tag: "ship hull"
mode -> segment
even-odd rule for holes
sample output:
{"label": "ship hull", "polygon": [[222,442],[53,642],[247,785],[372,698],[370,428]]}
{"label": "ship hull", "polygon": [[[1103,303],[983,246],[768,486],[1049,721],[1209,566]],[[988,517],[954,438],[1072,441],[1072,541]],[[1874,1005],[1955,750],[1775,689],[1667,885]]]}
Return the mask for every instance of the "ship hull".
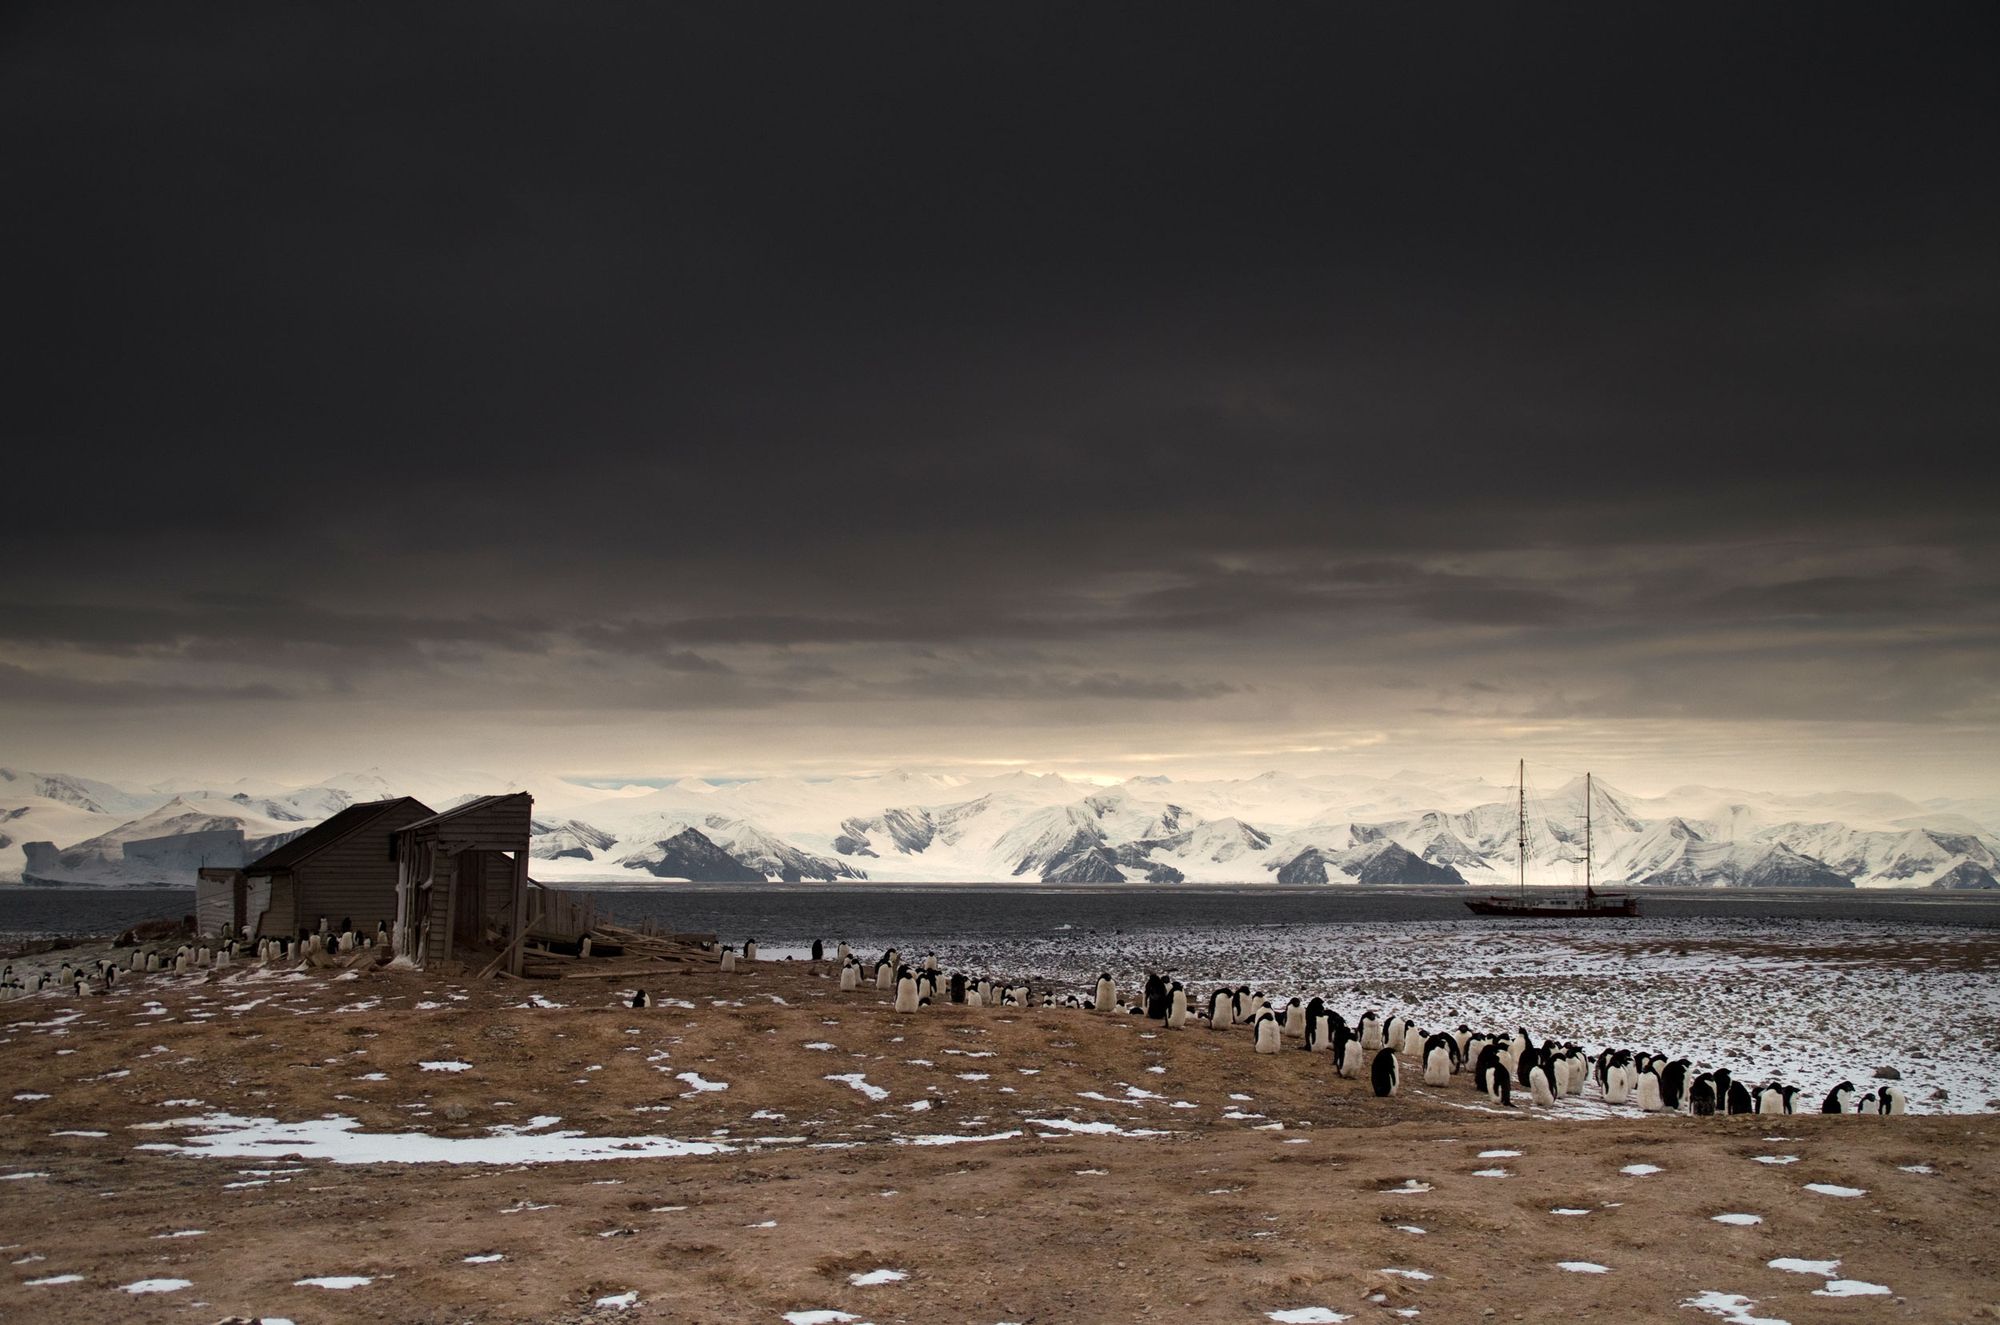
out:
{"label": "ship hull", "polygon": [[1640,914],[1637,898],[1598,899],[1588,904],[1569,904],[1558,902],[1529,902],[1497,897],[1466,899],[1465,904],[1475,915],[1520,918],[1630,918]]}

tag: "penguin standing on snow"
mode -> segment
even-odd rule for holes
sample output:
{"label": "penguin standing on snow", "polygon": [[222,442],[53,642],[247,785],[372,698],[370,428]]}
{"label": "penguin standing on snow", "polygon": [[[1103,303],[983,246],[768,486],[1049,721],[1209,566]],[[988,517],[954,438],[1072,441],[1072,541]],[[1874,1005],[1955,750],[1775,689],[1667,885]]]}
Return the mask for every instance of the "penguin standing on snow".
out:
{"label": "penguin standing on snow", "polygon": [[1556,1102],[1550,1071],[1544,1062],[1537,1061],[1528,1070],[1528,1082],[1533,1102],[1536,1107],[1546,1108],[1553,1107]]}
{"label": "penguin standing on snow", "polygon": [[1384,1046],[1375,1056],[1371,1066],[1371,1080],[1374,1095],[1378,1098],[1385,1098],[1395,1095],[1399,1085],[1399,1066],[1394,1050]]}
{"label": "penguin standing on snow", "polygon": [[1096,995],[1092,1010],[1107,1013],[1116,1009],[1116,999],[1115,986],[1108,972],[1101,973],[1096,985]]}
{"label": "penguin standing on snow", "polygon": [[1823,1101],[1821,1109],[1822,1114],[1845,1114],[1851,1112],[1856,1091],[1851,1081],[1842,1081],[1830,1091]]}
{"label": "penguin standing on snow", "polygon": [[898,1013],[912,1013],[917,1011],[919,998],[917,980],[908,967],[904,966],[897,972],[896,993],[894,1007]]}
{"label": "penguin standing on snow", "polygon": [[629,1002],[628,1006],[635,1009],[644,1009],[653,1006],[652,996],[646,991],[641,989],[634,992]]}
{"label": "penguin standing on snow", "polygon": [[1886,1116],[1900,1116],[1907,1113],[1907,1094],[1897,1085],[1887,1085],[1882,1088],[1879,1094],[1877,1107],[1880,1114]]}
{"label": "penguin standing on snow", "polygon": [[1649,1111],[1664,1111],[1666,1107],[1661,1086],[1661,1079],[1657,1073],[1649,1069],[1639,1072],[1637,1087],[1637,1104],[1643,1109]]}
{"label": "penguin standing on snow", "polygon": [[1277,1054],[1281,1048],[1281,1036],[1276,1015],[1267,1009],[1258,1014],[1254,1024],[1255,1040],[1255,1052],[1262,1054]]}

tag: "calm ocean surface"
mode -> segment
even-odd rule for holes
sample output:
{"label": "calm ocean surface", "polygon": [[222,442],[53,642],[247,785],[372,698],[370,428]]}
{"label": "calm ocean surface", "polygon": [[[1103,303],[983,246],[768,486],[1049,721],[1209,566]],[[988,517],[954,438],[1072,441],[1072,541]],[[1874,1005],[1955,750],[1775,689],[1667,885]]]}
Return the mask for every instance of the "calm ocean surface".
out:
{"label": "calm ocean surface", "polygon": [[[754,935],[767,947],[808,944],[813,939],[886,935],[904,943],[935,943],[957,938],[992,940],[1043,935],[1061,929],[1106,933],[1317,924],[1386,924],[1447,921],[1506,928],[1616,923],[1481,920],[1462,906],[1463,893],[1395,889],[1169,888],[1051,888],[1032,885],[863,887],[818,885],[768,886],[671,886],[649,891],[596,891],[599,907],[623,923],[652,917],[671,929],[715,933],[730,942]],[[2000,895],[1879,892],[1648,891],[1641,894],[1648,919],[1845,920],[2000,928]],[[181,916],[193,911],[192,889],[74,889],[0,888],[0,944],[47,936],[112,934],[142,919]]]}

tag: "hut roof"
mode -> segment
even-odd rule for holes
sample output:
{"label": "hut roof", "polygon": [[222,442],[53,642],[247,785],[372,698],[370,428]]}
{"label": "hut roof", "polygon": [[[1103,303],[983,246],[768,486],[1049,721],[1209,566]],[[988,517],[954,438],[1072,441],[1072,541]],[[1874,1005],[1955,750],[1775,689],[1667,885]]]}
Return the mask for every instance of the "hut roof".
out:
{"label": "hut roof", "polygon": [[358,803],[348,806],[318,825],[291,839],[243,868],[244,874],[265,874],[289,870],[327,848],[368,826],[398,807],[408,805],[428,813],[429,807],[410,797],[399,797],[379,801]]}

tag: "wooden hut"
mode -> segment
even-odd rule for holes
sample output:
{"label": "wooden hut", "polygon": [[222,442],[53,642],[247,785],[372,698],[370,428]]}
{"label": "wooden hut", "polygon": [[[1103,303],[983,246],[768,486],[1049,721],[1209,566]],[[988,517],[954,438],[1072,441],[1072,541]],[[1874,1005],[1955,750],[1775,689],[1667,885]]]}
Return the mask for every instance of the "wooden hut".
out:
{"label": "wooden hut", "polygon": [[520,974],[524,944],[520,941],[530,922],[528,869],[533,798],[525,792],[477,798],[457,808],[404,825],[396,834],[397,884],[396,952],[420,965],[446,961],[471,961],[505,955],[509,971]]}
{"label": "wooden hut", "polygon": [[344,920],[367,932],[397,916],[398,867],[393,845],[399,829],[432,816],[432,809],[412,797],[353,804],[239,869],[206,867],[198,871],[196,916],[200,932],[237,936],[293,938],[317,928],[322,917],[338,927]]}

